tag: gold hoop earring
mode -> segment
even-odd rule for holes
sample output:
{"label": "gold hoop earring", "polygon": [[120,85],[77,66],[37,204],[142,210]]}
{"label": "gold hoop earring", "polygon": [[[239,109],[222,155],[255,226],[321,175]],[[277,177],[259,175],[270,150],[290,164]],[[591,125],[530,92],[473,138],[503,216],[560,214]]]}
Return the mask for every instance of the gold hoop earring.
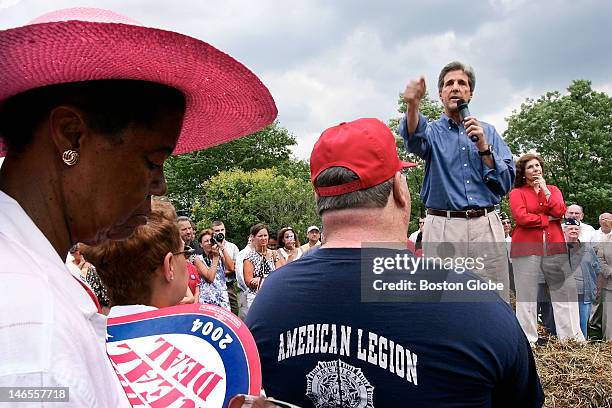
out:
{"label": "gold hoop earring", "polygon": [[63,152],[62,157],[62,161],[68,166],[73,166],[77,164],[79,160],[79,154],[77,151],[68,149]]}

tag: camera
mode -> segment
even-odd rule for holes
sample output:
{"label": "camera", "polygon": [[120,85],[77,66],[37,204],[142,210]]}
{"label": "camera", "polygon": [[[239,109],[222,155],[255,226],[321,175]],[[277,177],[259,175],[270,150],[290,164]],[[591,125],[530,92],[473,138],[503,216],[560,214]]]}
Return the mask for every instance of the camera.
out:
{"label": "camera", "polygon": [[225,237],[223,233],[220,232],[216,234],[211,235],[213,236],[211,237],[214,242],[218,244],[222,243]]}

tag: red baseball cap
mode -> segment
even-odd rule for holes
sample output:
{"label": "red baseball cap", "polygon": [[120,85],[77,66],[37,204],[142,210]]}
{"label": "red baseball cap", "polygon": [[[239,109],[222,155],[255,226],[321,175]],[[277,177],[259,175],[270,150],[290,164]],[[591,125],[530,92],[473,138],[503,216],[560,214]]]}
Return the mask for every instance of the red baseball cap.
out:
{"label": "red baseball cap", "polygon": [[[311,179],[316,192],[320,196],[335,196],[369,188],[385,182],[394,176],[396,172],[404,168],[416,167],[417,163],[405,162],[401,161],[397,153],[395,138],[387,125],[375,118],[362,118],[354,121],[341,123],[324,131],[314,146],[310,159]],[[349,169],[357,175],[358,179],[341,185],[322,187],[317,187],[314,182],[321,172],[332,167],[344,167]]]}

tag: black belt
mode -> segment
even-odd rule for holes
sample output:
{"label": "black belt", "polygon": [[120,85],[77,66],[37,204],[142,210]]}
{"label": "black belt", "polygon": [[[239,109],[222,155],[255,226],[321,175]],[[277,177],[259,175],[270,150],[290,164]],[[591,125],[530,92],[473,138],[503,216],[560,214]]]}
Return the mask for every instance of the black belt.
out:
{"label": "black belt", "polygon": [[463,211],[440,210],[436,209],[427,209],[427,214],[437,216],[442,216],[452,218],[473,218],[485,216],[489,213],[495,211],[495,206],[490,206],[492,207],[474,209],[470,209]]}

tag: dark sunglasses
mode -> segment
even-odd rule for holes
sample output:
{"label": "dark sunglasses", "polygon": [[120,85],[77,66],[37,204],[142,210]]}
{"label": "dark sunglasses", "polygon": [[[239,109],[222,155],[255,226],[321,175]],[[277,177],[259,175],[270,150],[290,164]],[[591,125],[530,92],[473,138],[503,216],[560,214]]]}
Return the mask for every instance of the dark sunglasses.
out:
{"label": "dark sunglasses", "polygon": [[195,249],[194,249],[189,246],[185,245],[184,248],[184,250],[179,252],[173,253],[173,255],[181,255],[181,254],[186,258],[184,259],[189,259],[189,257],[195,253]]}

